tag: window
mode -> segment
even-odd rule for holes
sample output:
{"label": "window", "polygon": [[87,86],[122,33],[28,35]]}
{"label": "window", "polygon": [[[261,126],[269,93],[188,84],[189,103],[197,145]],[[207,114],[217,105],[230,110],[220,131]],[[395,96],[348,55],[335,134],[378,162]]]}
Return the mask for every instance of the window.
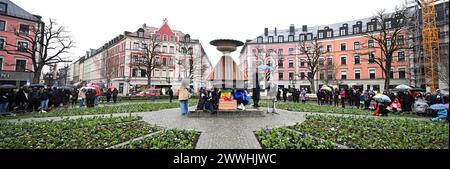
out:
{"label": "window", "polygon": [[404,51],[400,51],[399,53],[398,51],[398,61],[405,61],[405,52]]}
{"label": "window", "polygon": [[354,27],[353,30],[353,34],[359,34],[360,33],[359,28],[360,27]]}
{"label": "window", "polygon": [[355,79],[361,79],[361,70],[357,69],[355,71]]}
{"label": "window", "polygon": [[289,80],[294,80],[294,73],[293,72],[289,72]]}
{"label": "window", "polygon": [[346,65],[346,56],[341,56],[341,65]]}
{"label": "window", "polygon": [[17,59],[16,62],[15,66],[16,66],[15,70],[21,72],[25,72],[26,70],[26,60],[21,60]]}
{"label": "window", "polygon": [[305,41],[305,36],[307,35],[304,35],[300,34],[299,37],[300,37],[300,41]]}
{"label": "window", "polygon": [[174,46],[170,46],[169,53],[174,54],[175,52],[175,47]]}
{"label": "window", "polygon": [[165,66],[166,66],[166,64],[167,58],[163,58],[162,61],[162,65]]}
{"label": "window", "polygon": [[278,49],[278,55],[281,56],[283,55],[283,49]]}
{"label": "window", "polygon": [[373,24],[369,24],[367,28],[367,31],[370,32],[374,31],[374,25]]}
{"label": "window", "polygon": [[134,68],[136,69],[133,69],[132,73],[132,77],[137,77],[138,71],[138,69]]}
{"label": "window", "polygon": [[162,46],[162,53],[167,53],[167,46]]}
{"label": "window", "polygon": [[292,60],[287,61],[289,62],[289,68],[293,68],[294,66],[294,61]]}
{"label": "window", "polygon": [[319,52],[322,53],[324,52],[324,50],[323,46],[319,46]]}
{"label": "window", "polygon": [[314,36],[310,33],[311,34],[306,35],[306,40],[312,40],[312,36]]}
{"label": "window", "polygon": [[273,36],[269,36],[268,39],[268,43],[273,43]]}
{"label": "window", "polygon": [[283,59],[279,59],[278,61],[278,65],[281,69],[283,66],[283,61],[284,63]]}
{"label": "window", "polygon": [[268,52],[269,56],[272,56],[274,50],[273,49],[269,49]]}
{"label": "window", "polygon": [[305,72],[301,72],[300,75],[301,80],[304,80],[305,78]]}
{"label": "window", "polygon": [[332,38],[332,32],[330,31],[327,32],[327,37],[330,38]]}
{"label": "window", "polygon": [[139,38],[143,38],[144,36],[144,32],[142,31],[138,31],[138,36]]}
{"label": "window", "polygon": [[263,38],[262,37],[258,37],[257,39],[257,43],[263,43]]}
{"label": "window", "polygon": [[145,69],[140,69],[140,74],[141,76],[139,77],[146,77],[147,75],[146,71],[147,72]]}
{"label": "window", "polygon": [[360,48],[360,42],[354,42],[354,50],[359,50]]}
{"label": "window", "polygon": [[332,52],[332,45],[327,45],[327,52]]}
{"label": "window", "polygon": [[321,32],[319,33],[318,34],[318,38],[321,39],[323,38],[323,34],[325,33]]}
{"label": "window", "polygon": [[288,39],[289,37],[288,41],[289,39],[289,42],[293,42],[294,40],[294,36],[293,35],[289,35]]}
{"label": "window", "polygon": [[6,14],[7,12],[7,3],[1,2],[0,3],[0,13],[2,13]]}
{"label": "window", "polygon": [[158,57],[155,58],[156,65],[160,65],[160,58]]}
{"label": "window", "polygon": [[0,39],[0,50],[4,50],[5,48],[5,39],[1,38]]}
{"label": "window", "polygon": [[171,57],[169,60],[169,64],[170,66],[174,64],[174,59]]}
{"label": "window", "polygon": [[405,36],[401,35],[397,37],[397,45],[404,45],[404,37]]}
{"label": "window", "polygon": [[311,53],[311,47],[307,47],[307,52],[310,53]]}
{"label": "window", "polygon": [[324,64],[324,59],[323,58],[319,58],[319,65],[323,66]]}
{"label": "window", "polygon": [[368,59],[369,63],[375,63],[375,54],[376,53],[372,52],[371,53],[370,52],[368,56],[369,58]]}
{"label": "window", "polygon": [[3,58],[0,58],[0,70],[4,70],[2,69],[3,67]]}
{"label": "window", "polygon": [[2,20],[0,20],[0,31],[5,31],[6,29],[6,22]]}
{"label": "window", "polygon": [[333,58],[332,57],[328,57],[327,60],[327,65],[329,65],[329,66],[333,64],[332,61],[333,63]]}
{"label": "window", "polygon": [[399,79],[405,79],[406,77],[406,72],[405,68],[398,68]]}
{"label": "window", "polygon": [[292,48],[290,48],[288,49],[289,55],[293,55],[294,53],[294,49]]}
{"label": "window", "polygon": [[385,24],[385,29],[389,29],[392,28],[392,22],[390,21],[386,21]]}
{"label": "window", "polygon": [[386,44],[387,46],[391,46],[392,44],[392,39],[390,38],[386,38]]}
{"label": "window", "polygon": [[324,75],[325,77],[324,71],[320,71],[319,75],[319,79],[322,80],[324,80]]}
{"label": "window", "polygon": [[163,35],[163,41],[166,42],[168,41],[167,36],[168,35]]}
{"label": "window", "polygon": [[139,62],[139,58],[136,54],[135,56],[133,56],[134,63],[138,63]]}
{"label": "window", "polygon": [[328,80],[332,80],[333,78],[333,70],[327,70],[327,78]]}
{"label": "window", "polygon": [[279,77],[278,78],[279,80],[283,80],[283,73],[279,73]]}
{"label": "window", "polygon": [[346,34],[346,30],[345,29],[341,29],[340,31],[340,35],[343,36],[347,35]]}
{"label": "window", "polygon": [[18,44],[18,49],[17,50],[22,52],[26,52],[28,49],[28,43],[26,42],[19,41]]}
{"label": "window", "polygon": [[284,37],[282,36],[278,36],[278,42],[280,43],[284,42]]}
{"label": "window", "polygon": [[359,55],[355,55],[354,58],[354,63],[356,64],[360,64],[360,56]]}
{"label": "window", "polygon": [[139,43],[135,42],[133,44],[133,49],[138,50],[139,48]]}
{"label": "window", "polygon": [[173,42],[175,41],[174,38],[173,34],[171,37],[170,35],[170,41]]}
{"label": "window", "polygon": [[372,39],[368,40],[368,48],[374,48],[374,41],[375,40]]}
{"label": "window", "polygon": [[300,67],[301,65],[301,67],[305,67],[305,60],[303,59],[301,59]]}
{"label": "window", "polygon": [[29,25],[20,24],[19,29],[19,33],[21,34],[28,35],[29,31]]}
{"label": "window", "polygon": [[341,78],[342,80],[346,80],[347,78],[347,70],[341,70]]}
{"label": "window", "polygon": [[375,79],[376,77],[376,73],[375,69],[369,69],[369,78],[371,79]]}
{"label": "window", "polygon": [[341,45],[341,51],[346,51],[346,45],[347,44],[343,43]]}

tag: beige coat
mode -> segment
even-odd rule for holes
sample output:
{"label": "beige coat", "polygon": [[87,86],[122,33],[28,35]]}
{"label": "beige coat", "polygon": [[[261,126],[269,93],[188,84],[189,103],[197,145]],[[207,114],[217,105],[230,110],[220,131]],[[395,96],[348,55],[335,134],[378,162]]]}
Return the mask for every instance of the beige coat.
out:
{"label": "beige coat", "polygon": [[179,100],[188,100],[190,96],[190,94],[188,90],[184,87],[180,87],[177,92],[178,94]]}

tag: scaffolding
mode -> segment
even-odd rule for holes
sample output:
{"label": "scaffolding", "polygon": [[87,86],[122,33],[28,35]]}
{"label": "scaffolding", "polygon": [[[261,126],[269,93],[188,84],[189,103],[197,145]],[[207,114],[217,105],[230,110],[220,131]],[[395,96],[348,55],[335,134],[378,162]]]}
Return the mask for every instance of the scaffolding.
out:
{"label": "scaffolding", "polygon": [[422,39],[423,61],[424,68],[425,82],[426,86],[432,91],[434,91],[439,88],[438,74],[438,67],[437,63],[441,62],[440,61],[439,48],[439,34],[438,36],[439,31],[436,26],[436,19],[435,6],[434,4],[435,0],[421,0],[420,2],[422,10],[422,22],[423,26],[422,33]]}

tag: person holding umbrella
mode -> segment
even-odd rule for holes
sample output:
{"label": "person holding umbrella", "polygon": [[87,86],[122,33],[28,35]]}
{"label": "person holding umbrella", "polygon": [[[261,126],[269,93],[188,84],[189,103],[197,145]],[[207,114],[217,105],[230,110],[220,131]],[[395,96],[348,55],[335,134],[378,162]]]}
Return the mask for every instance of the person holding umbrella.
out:
{"label": "person holding umbrella", "polygon": [[441,104],[435,104],[430,107],[430,108],[434,110],[435,110],[439,111],[437,113],[437,117],[431,119],[431,121],[436,122],[440,120],[441,119],[448,119],[448,103],[447,105]]}

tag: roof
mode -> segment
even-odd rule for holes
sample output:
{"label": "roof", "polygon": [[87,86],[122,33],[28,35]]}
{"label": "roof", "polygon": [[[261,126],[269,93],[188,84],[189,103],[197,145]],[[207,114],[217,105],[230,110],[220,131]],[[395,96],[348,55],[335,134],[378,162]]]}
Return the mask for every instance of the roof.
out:
{"label": "roof", "polygon": [[14,3],[12,1],[8,0],[0,0],[0,2],[8,4],[7,5],[7,11],[6,15],[27,20],[35,21],[38,22],[42,20],[37,16],[32,14],[31,14]]}
{"label": "roof", "polygon": [[[372,18],[364,18],[364,19],[342,22],[327,25],[311,26],[313,27],[308,26],[306,32],[302,32],[302,28],[293,29],[295,30],[294,35],[294,41],[299,41],[300,39],[300,34],[313,34],[313,37],[316,37],[318,30],[324,30],[325,27],[328,27],[333,30],[333,37],[338,37],[339,35],[339,28],[343,26],[343,24],[348,24],[348,35],[352,35],[353,33],[352,25],[356,25],[357,22],[360,21],[362,22],[362,32],[365,32],[366,28],[365,23],[370,22]],[[259,36],[264,38],[264,42],[267,42],[267,38],[270,36],[273,36],[273,42],[276,43],[278,42],[278,38],[279,36],[283,36],[284,40],[284,42],[288,42],[288,39],[290,34],[290,30],[288,29],[278,29],[275,37],[275,30],[269,30],[268,32],[268,36],[264,36],[264,34],[263,34]],[[250,41],[246,42],[249,43],[257,43],[257,38],[255,38]]]}

